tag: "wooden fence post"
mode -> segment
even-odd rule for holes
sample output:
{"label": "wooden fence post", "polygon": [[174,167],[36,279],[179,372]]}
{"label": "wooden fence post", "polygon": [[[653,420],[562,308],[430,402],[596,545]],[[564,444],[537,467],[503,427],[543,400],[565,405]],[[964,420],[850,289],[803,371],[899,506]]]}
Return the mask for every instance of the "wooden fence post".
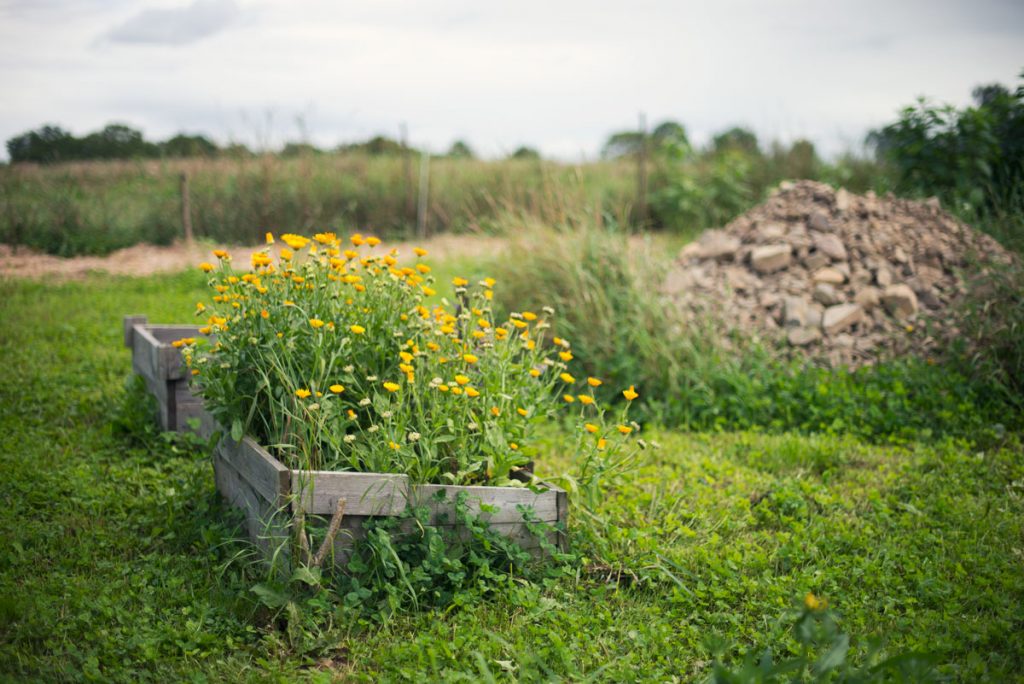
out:
{"label": "wooden fence post", "polygon": [[638,190],[636,218],[639,226],[644,227],[647,221],[647,187],[648,183],[647,172],[648,141],[646,119],[645,114],[639,113],[639,127],[640,145],[637,156],[638,162]]}
{"label": "wooden fence post", "polygon": [[188,174],[185,172],[180,173],[180,186],[181,204],[182,222],[185,239],[187,245],[191,246],[194,242],[191,215]]}
{"label": "wooden fence post", "polygon": [[430,155],[426,152],[421,153],[420,175],[419,196],[417,218],[417,227],[416,232],[418,240],[427,238],[427,217],[429,185],[429,177]]}

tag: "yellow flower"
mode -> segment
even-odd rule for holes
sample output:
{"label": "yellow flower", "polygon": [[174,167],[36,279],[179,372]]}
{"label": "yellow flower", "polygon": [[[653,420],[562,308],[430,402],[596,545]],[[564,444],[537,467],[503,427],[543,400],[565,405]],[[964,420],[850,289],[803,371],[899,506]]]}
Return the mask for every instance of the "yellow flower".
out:
{"label": "yellow flower", "polygon": [[431,272],[431,268],[427,265],[422,263],[416,264],[416,270],[423,274],[427,274]]}
{"label": "yellow flower", "polygon": [[262,309],[260,313],[260,316],[264,319],[268,319],[270,314],[269,313],[266,309]]}
{"label": "yellow flower", "polygon": [[381,243],[380,239],[374,236],[368,236],[365,241],[368,246],[373,247],[377,246]]}
{"label": "yellow flower", "polygon": [[519,445],[517,443],[513,442],[509,444],[509,448],[513,450],[517,450],[519,449]]}
{"label": "yellow flower", "polygon": [[197,313],[205,311],[206,307],[205,306],[202,302],[197,302],[196,307],[196,309]]}
{"label": "yellow flower", "polygon": [[413,359],[413,355],[405,351],[400,351],[399,355],[403,362],[407,363],[411,363]]}
{"label": "yellow flower", "polygon": [[485,277],[483,281],[487,288],[493,288],[496,282],[495,278],[489,277]]}
{"label": "yellow flower", "polygon": [[621,425],[616,427],[620,433],[625,435],[631,433],[633,428],[629,426]]}
{"label": "yellow flower", "polygon": [[464,354],[463,359],[468,363],[473,364],[478,361],[478,357],[472,354]]}
{"label": "yellow flower", "polygon": [[400,385],[396,383],[392,382],[384,382],[383,387],[388,391],[393,393],[400,389]]}
{"label": "yellow flower", "polygon": [[451,391],[453,395],[454,394],[458,395],[463,393],[463,389],[461,387],[455,386],[456,387],[451,387]]}
{"label": "yellow flower", "polygon": [[432,351],[439,351],[440,347],[441,346],[436,343],[431,341],[428,341],[426,346]]}
{"label": "yellow flower", "polygon": [[528,324],[518,319],[511,319],[511,323],[516,327],[521,329],[528,327]]}
{"label": "yellow flower", "polygon": [[567,403],[572,403],[576,400],[574,399],[576,398],[571,395],[567,394],[562,396],[563,400]]}
{"label": "yellow flower", "polygon": [[292,251],[286,248],[282,248],[280,251],[280,258],[285,261],[290,261],[294,255]]}
{"label": "yellow flower", "polygon": [[301,249],[307,245],[310,241],[308,238],[293,234],[283,234],[280,239],[293,249]]}
{"label": "yellow flower", "polygon": [[541,371],[535,368],[534,368],[529,371],[530,376],[535,377],[535,378],[540,376],[541,375]]}
{"label": "yellow flower", "polygon": [[639,396],[632,384],[628,389],[623,391],[622,393],[625,398],[630,401],[634,400]]}
{"label": "yellow flower", "polygon": [[480,327],[484,329],[490,328],[491,327],[491,323],[485,319],[484,318],[480,318],[477,322],[479,326]]}
{"label": "yellow flower", "polygon": [[337,394],[344,392],[345,387],[339,384],[334,384],[329,387],[329,389],[332,393]]}
{"label": "yellow flower", "polygon": [[520,407],[518,408],[517,409],[517,413],[520,415],[524,417],[528,416],[528,412],[525,408]]}
{"label": "yellow flower", "polygon": [[365,328],[359,325],[350,325],[350,331],[354,334],[365,334]]}
{"label": "yellow flower", "polygon": [[364,244],[365,240],[362,234],[357,233],[350,237],[350,241],[354,246],[358,246]]}
{"label": "yellow flower", "polygon": [[805,598],[804,603],[808,610],[815,611],[822,610],[827,607],[827,600],[815,596],[812,592],[808,592]]}
{"label": "yellow flower", "polygon": [[607,443],[605,438],[600,438],[597,443],[597,449],[600,450],[604,450],[606,446],[606,442]]}
{"label": "yellow flower", "polygon": [[208,335],[212,332],[212,328],[209,326],[205,326],[198,329],[199,334]]}
{"label": "yellow flower", "polygon": [[304,389],[299,389],[295,391],[295,395],[301,399],[305,399],[311,395],[311,391]]}
{"label": "yellow flower", "polygon": [[501,412],[501,410],[497,407],[491,407],[490,411],[492,415],[496,417],[500,416]]}
{"label": "yellow flower", "polygon": [[419,257],[422,257],[427,255],[428,254],[427,250],[417,247],[413,249],[414,253]]}
{"label": "yellow flower", "polygon": [[558,353],[562,361],[566,362],[570,361],[574,358],[572,353],[568,351],[562,351]]}
{"label": "yellow flower", "polygon": [[259,267],[271,265],[272,261],[270,256],[262,252],[256,252],[251,255],[251,263],[254,268]]}
{"label": "yellow flower", "polygon": [[562,381],[566,383],[571,384],[575,382],[575,378],[570,374],[566,372],[564,372],[559,375],[559,377]]}
{"label": "yellow flower", "polygon": [[414,372],[415,368],[411,365],[403,363],[399,363],[399,367],[402,372],[408,374]]}
{"label": "yellow flower", "polygon": [[335,245],[338,241],[336,234],[332,232],[328,232],[324,233],[318,233],[314,235],[316,241],[323,245],[330,246]]}
{"label": "yellow flower", "polygon": [[474,388],[470,387],[466,387],[465,389],[466,393],[469,397],[476,397],[480,395],[479,391]]}
{"label": "yellow flower", "polygon": [[295,302],[290,300],[283,300],[283,305],[287,307],[293,307],[295,306]]}
{"label": "yellow flower", "polygon": [[442,392],[448,392],[450,388],[449,387],[449,386],[445,384],[441,384],[439,385],[438,386],[438,390]]}
{"label": "yellow flower", "polygon": [[207,262],[199,263],[199,268],[204,272],[210,272],[215,269],[214,265]]}
{"label": "yellow flower", "polygon": [[221,249],[213,250],[213,255],[219,259],[229,259],[230,257],[229,253],[225,250]]}
{"label": "yellow flower", "polygon": [[427,286],[424,286],[421,288],[424,295],[429,296],[427,297],[433,296],[436,294],[436,290]]}
{"label": "yellow flower", "polygon": [[484,294],[485,299],[489,300],[493,300],[493,294],[494,296],[493,290],[486,290],[485,289]]}
{"label": "yellow flower", "polygon": [[208,320],[212,325],[219,326],[224,326],[227,322],[227,318],[214,315]]}
{"label": "yellow flower", "polygon": [[480,330],[475,330],[471,332],[471,336],[475,338],[476,339],[482,339],[486,337],[486,333]]}
{"label": "yellow flower", "polygon": [[274,244],[275,241],[272,233],[270,232],[266,232],[265,237],[265,242],[269,245]]}
{"label": "yellow flower", "polygon": [[460,277],[455,277],[452,281],[453,285],[457,287],[464,287],[468,285],[469,281],[464,278]]}
{"label": "yellow flower", "polygon": [[587,381],[589,385],[593,387],[598,387],[603,383],[600,379],[593,377],[588,377]]}
{"label": "yellow flower", "polygon": [[524,319],[528,321],[532,321],[536,320],[537,316],[534,312],[525,311],[521,314]]}
{"label": "yellow flower", "polygon": [[391,449],[395,450],[399,450],[400,449],[400,445],[393,441],[389,441],[389,445]]}
{"label": "yellow flower", "polygon": [[322,327],[325,323],[321,320],[316,318],[311,318],[313,319],[309,319],[309,323],[314,329],[318,329]]}
{"label": "yellow flower", "polygon": [[460,374],[455,376],[455,380],[457,384],[462,385],[467,385],[470,381],[470,377]]}
{"label": "yellow flower", "polygon": [[580,402],[586,405],[591,405],[594,401],[593,397],[589,395],[579,394],[578,398]]}
{"label": "yellow flower", "polygon": [[587,431],[591,433],[595,433],[599,431],[599,427],[596,425],[589,423],[585,423],[584,427]]}

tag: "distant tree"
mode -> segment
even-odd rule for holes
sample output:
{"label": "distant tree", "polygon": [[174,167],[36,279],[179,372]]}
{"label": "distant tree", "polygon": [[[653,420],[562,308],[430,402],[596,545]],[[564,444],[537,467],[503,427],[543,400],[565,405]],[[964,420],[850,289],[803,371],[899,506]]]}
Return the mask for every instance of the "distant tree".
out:
{"label": "distant tree", "polygon": [[539,151],[534,148],[526,146],[520,146],[508,157],[511,159],[519,159],[536,160],[541,158]]}
{"label": "distant tree", "polygon": [[321,150],[310,143],[292,142],[288,142],[283,148],[280,154],[284,157],[295,157],[307,155],[316,155],[321,154]]}
{"label": "distant tree", "polygon": [[336,148],[338,152],[347,153],[358,153],[367,154],[371,156],[379,156],[400,155],[408,149],[402,143],[386,136],[377,135],[364,142],[342,144]]}
{"label": "distant tree", "polygon": [[456,140],[449,149],[446,156],[457,159],[471,159],[475,158],[474,150],[463,140]]}
{"label": "distant tree", "polygon": [[159,146],[144,140],[142,132],[124,124],[113,123],[108,125],[98,132],[90,134],[81,140],[81,159],[122,159],[156,157],[159,153]]}
{"label": "distant tree", "polygon": [[602,157],[612,159],[627,156],[633,156],[639,153],[642,147],[646,143],[650,152],[656,152],[671,144],[688,146],[688,138],[684,127],[676,122],[668,120],[657,125],[646,137],[638,130],[616,132],[609,137],[602,149]]}
{"label": "distant tree", "polygon": [[12,163],[24,162],[49,163],[72,160],[79,158],[80,152],[78,141],[73,135],[56,125],[44,125],[38,129],[15,136],[6,141],[6,147]]}
{"label": "distant tree", "polygon": [[221,154],[228,157],[236,159],[241,159],[253,156],[252,151],[245,145],[241,143],[235,142],[229,144],[221,150]]}
{"label": "distant tree", "polygon": [[715,136],[712,141],[712,150],[716,153],[722,153],[728,151],[739,151],[755,157],[760,154],[760,148],[756,134],[747,128],[739,127],[733,127]]}
{"label": "distant tree", "polygon": [[161,151],[164,156],[176,158],[207,157],[215,156],[218,152],[218,146],[203,135],[195,135],[179,134],[160,144]]}

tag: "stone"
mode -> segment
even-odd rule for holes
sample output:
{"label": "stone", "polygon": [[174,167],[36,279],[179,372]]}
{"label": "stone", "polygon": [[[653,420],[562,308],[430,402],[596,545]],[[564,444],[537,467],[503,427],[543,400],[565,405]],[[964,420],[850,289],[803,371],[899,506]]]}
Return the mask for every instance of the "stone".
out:
{"label": "stone", "polygon": [[874,278],[877,285],[882,288],[886,287],[892,283],[892,274],[889,268],[885,266],[879,266],[875,271]]}
{"label": "stone", "polygon": [[876,287],[867,286],[857,291],[854,297],[854,302],[862,306],[865,311],[870,311],[879,305],[881,292]]}
{"label": "stone", "polygon": [[831,259],[837,261],[845,261],[847,258],[847,251],[845,246],[840,238],[833,234],[820,232],[813,235],[813,242],[818,251],[823,253]]}
{"label": "stone", "polygon": [[859,304],[839,304],[827,308],[824,312],[822,322],[822,327],[827,335],[834,335],[858,323],[862,318],[863,314],[863,310]]}
{"label": "stone", "polygon": [[789,331],[787,335],[787,339],[790,345],[797,346],[806,346],[820,339],[821,335],[820,329],[816,327],[803,327],[799,328],[794,328]]}
{"label": "stone", "polygon": [[810,310],[809,303],[803,298],[789,296],[783,298],[783,323],[786,328],[802,327],[808,324],[808,315]]}
{"label": "stone", "polygon": [[733,259],[741,244],[739,238],[732,236],[722,229],[706,230],[699,240],[699,257],[703,259],[727,260]]}
{"label": "stone", "polygon": [[761,238],[766,241],[777,240],[784,237],[787,232],[785,224],[777,222],[769,222],[762,225],[759,222],[757,231]]}
{"label": "stone", "polygon": [[783,245],[771,245],[754,248],[751,252],[751,267],[760,273],[769,273],[787,268],[791,260],[792,248],[787,244]]}
{"label": "stone", "polygon": [[918,302],[917,297],[913,290],[908,286],[904,284],[895,284],[886,288],[880,298],[882,304],[890,314],[899,319],[906,318],[916,313],[918,309]]}
{"label": "stone", "polygon": [[931,289],[928,289],[920,293],[919,297],[920,303],[931,309],[937,309],[941,308],[943,303],[935,291]]}
{"label": "stone", "polygon": [[814,271],[826,266],[830,263],[829,257],[819,251],[815,251],[802,260],[805,267],[809,270]]}
{"label": "stone", "polygon": [[831,231],[831,222],[829,217],[825,212],[818,210],[811,212],[807,222],[810,229],[822,232],[827,232]]}
{"label": "stone", "polygon": [[844,188],[840,188],[835,194],[835,206],[837,211],[841,214],[843,214],[849,211],[852,205],[852,199],[849,192]]}
{"label": "stone", "polygon": [[842,303],[843,299],[836,291],[832,285],[825,283],[820,283],[815,286],[814,291],[812,296],[814,300],[826,306],[831,306]]}
{"label": "stone", "polygon": [[846,349],[851,349],[854,347],[855,343],[854,337],[847,333],[841,333],[835,337],[834,344],[838,347]]}
{"label": "stone", "polygon": [[812,281],[818,283],[825,283],[835,285],[842,285],[846,280],[846,276],[838,270],[834,268],[827,267],[816,270],[812,276]]}

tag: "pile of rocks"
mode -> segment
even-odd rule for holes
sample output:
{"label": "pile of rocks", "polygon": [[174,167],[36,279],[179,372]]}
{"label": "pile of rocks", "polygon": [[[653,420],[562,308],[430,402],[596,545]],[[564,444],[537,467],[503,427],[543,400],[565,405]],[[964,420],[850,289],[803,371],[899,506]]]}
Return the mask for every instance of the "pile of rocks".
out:
{"label": "pile of rocks", "polygon": [[706,231],[697,242],[686,245],[663,287],[689,318],[714,314],[741,331],[771,336],[788,345],[825,358],[833,365],[860,366],[892,353],[928,352],[959,332],[954,304],[966,291],[966,268],[988,263],[1009,261],[1011,257],[995,240],[961,223],[941,209],[937,200],[921,202],[856,195],[815,182],[784,183],[767,201],[720,229]]}

